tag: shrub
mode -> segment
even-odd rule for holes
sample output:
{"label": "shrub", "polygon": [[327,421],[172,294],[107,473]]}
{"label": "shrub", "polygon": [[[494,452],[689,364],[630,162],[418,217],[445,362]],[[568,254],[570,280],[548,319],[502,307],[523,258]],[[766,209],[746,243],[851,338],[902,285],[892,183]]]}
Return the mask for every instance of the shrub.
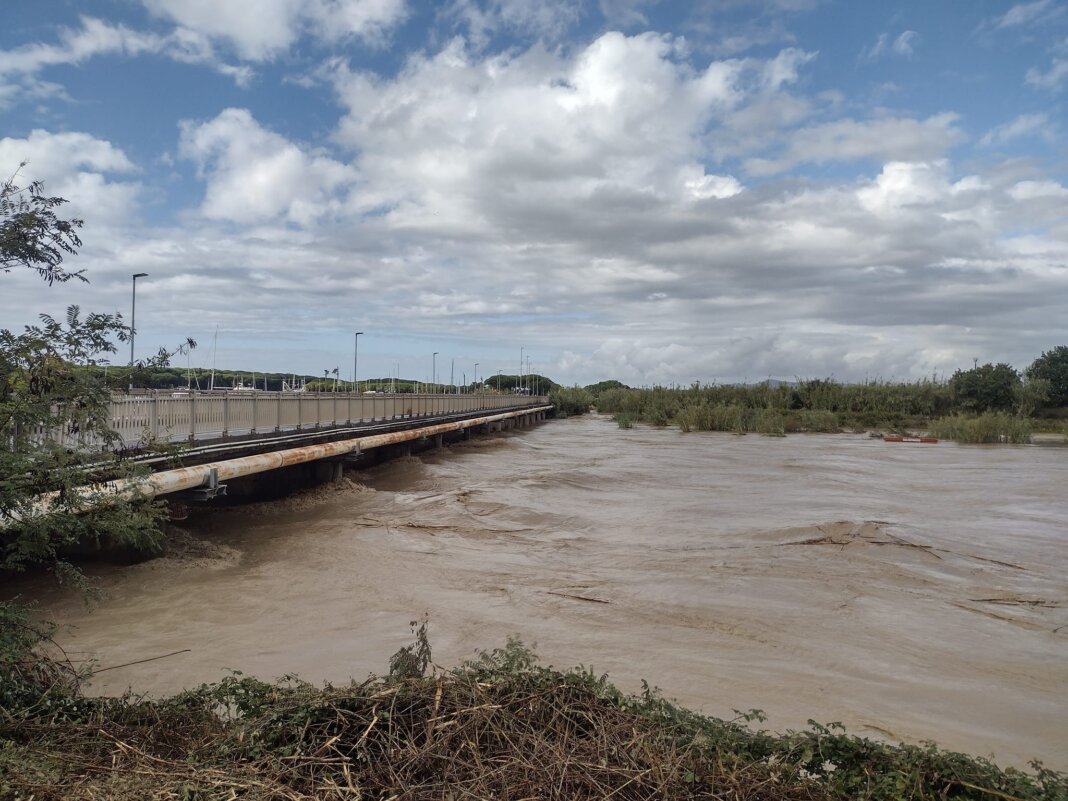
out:
{"label": "shrub", "polygon": [[981,444],[1027,444],[1031,442],[1031,423],[1028,419],[1002,413],[988,413],[975,417],[957,415],[941,418],[932,422],[928,431],[934,436],[964,443]]}
{"label": "shrub", "polygon": [[785,436],[785,428],[783,415],[773,410],[767,409],[758,410],[754,416],[752,427],[757,433],[769,436]]}
{"label": "shrub", "polygon": [[568,416],[585,414],[593,403],[593,397],[584,389],[577,387],[557,387],[550,391],[548,399],[555,407],[556,416],[563,418]]}
{"label": "shrub", "polygon": [[838,415],[833,412],[825,410],[805,410],[801,412],[801,417],[800,424],[803,431],[813,432],[837,433],[839,429]]}

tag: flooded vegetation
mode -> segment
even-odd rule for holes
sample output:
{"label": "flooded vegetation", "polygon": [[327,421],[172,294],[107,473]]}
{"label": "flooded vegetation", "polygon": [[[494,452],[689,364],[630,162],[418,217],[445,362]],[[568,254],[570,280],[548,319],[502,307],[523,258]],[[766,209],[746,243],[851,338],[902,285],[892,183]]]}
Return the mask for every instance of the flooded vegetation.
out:
{"label": "flooded vegetation", "polygon": [[988,393],[986,387],[975,388],[959,374],[948,382],[881,383],[844,384],[829,380],[801,380],[794,383],[765,382],[749,385],[694,385],[688,388],[632,389],[612,386],[595,393],[596,410],[613,416],[620,428],[631,428],[636,421],[655,426],[677,425],[682,431],[713,431],[781,436],[787,433],[886,430],[892,431],[927,430],[937,437],[968,443],[1029,443],[1034,430],[1058,432],[1065,428],[1062,419],[1065,410],[1055,406],[1039,407],[1033,401],[1030,386],[1017,378],[998,393]]}

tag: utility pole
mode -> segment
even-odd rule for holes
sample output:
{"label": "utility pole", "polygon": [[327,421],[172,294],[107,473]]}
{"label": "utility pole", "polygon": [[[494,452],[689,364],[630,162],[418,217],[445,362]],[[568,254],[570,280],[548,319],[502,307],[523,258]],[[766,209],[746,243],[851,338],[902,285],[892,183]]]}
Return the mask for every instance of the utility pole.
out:
{"label": "utility pole", "polygon": [[359,394],[357,377],[358,373],[358,337],[364,332],[355,332],[354,341],[354,359],[353,382],[353,390],[355,394]]}
{"label": "utility pole", "polygon": [[129,389],[133,389],[134,343],[135,343],[136,323],[135,319],[136,313],[136,280],[141,277],[147,277],[148,273],[140,272],[132,275],[132,296],[130,336],[130,361],[129,365],[130,369]]}

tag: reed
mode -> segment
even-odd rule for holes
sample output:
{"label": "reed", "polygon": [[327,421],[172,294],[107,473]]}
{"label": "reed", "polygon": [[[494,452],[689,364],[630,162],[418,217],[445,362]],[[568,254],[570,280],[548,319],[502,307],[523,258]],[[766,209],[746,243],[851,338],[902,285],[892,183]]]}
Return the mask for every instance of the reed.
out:
{"label": "reed", "polygon": [[1029,419],[1002,413],[988,413],[977,416],[954,415],[937,419],[930,424],[929,431],[933,436],[963,443],[982,444],[1026,444],[1031,443],[1032,425]]}
{"label": "reed", "polygon": [[803,410],[800,414],[800,426],[801,430],[809,432],[836,433],[840,430],[839,422],[837,413],[827,410]]}

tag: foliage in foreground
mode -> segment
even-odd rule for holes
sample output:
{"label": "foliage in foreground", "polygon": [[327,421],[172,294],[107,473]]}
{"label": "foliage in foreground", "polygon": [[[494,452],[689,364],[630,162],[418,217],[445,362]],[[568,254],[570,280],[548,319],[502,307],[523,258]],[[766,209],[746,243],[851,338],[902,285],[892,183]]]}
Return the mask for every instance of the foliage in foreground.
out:
{"label": "foliage in foreground", "polygon": [[1036,774],[1002,770],[987,761],[930,747],[890,746],[845,735],[836,723],[778,736],[749,729],[742,722],[762,719],[756,710],[731,722],[702,716],[666,700],[649,687],[639,696],[623,694],[604,677],[582,669],[560,671],[537,665],[534,655],[515,640],[457,669],[427,677],[417,674],[430,660],[423,627],[416,645],[394,656],[395,674],[338,687],[316,688],[291,677],[273,685],[238,674],[164,700],[67,698],[10,707],[0,718],[0,799],[173,799],[207,801],[230,799],[410,799],[481,798],[625,799],[883,800],[1012,799],[1055,801],[1068,795],[1068,776],[1036,767]]}

